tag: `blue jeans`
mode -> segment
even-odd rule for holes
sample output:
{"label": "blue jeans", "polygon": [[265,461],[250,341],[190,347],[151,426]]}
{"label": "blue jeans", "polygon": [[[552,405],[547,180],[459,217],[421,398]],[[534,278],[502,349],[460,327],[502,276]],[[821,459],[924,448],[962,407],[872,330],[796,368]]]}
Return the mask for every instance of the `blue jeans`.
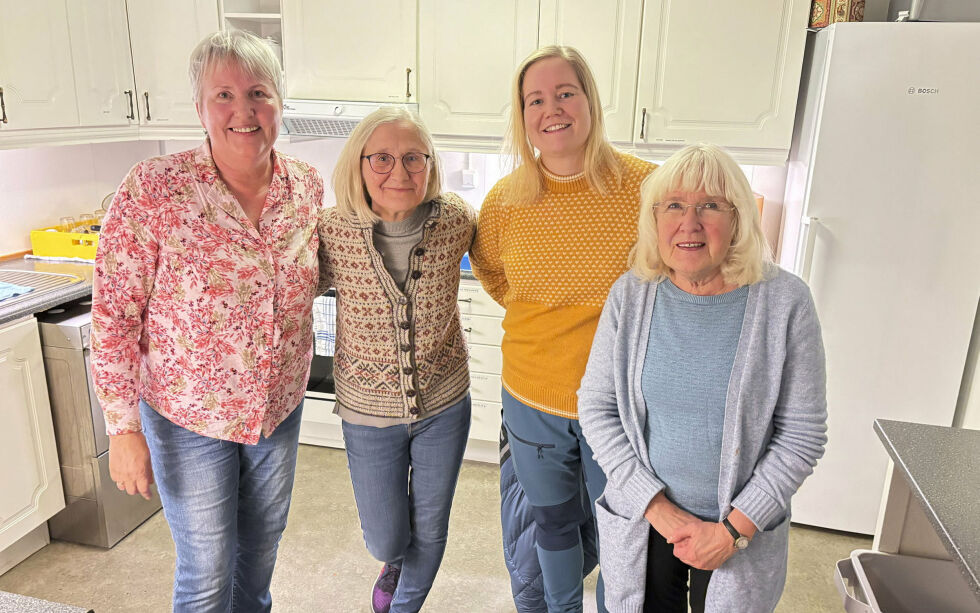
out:
{"label": "blue jeans", "polygon": [[[587,521],[581,498],[581,480],[584,475],[590,508],[595,509],[595,501],[605,488],[606,479],[583,435],[578,421],[549,414],[526,405],[502,389],[503,420],[508,432],[511,452],[517,477],[531,505],[536,527],[536,547],[541,568],[546,603],[549,612],[582,612],[584,557],[580,526]],[[600,574],[597,589],[598,611],[605,612],[603,582]]]}
{"label": "blue jeans", "polygon": [[172,423],[141,401],[140,410],[144,434],[149,448],[154,476],[175,545],[177,558],[172,607],[176,613],[228,611],[256,612],[272,610],[270,587],[279,541],[286,524],[295,471],[302,403],[276,429],[271,436],[252,446],[202,436]]}
{"label": "blue jeans", "polygon": [[450,511],[470,425],[471,400],[468,394],[463,400],[435,415],[412,424],[402,424],[381,428],[343,423],[343,432],[354,493],[366,546],[371,555],[381,562],[401,567],[401,574],[391,605],[391,613],[417,612],[421,609],[441,563],[447,540]]}

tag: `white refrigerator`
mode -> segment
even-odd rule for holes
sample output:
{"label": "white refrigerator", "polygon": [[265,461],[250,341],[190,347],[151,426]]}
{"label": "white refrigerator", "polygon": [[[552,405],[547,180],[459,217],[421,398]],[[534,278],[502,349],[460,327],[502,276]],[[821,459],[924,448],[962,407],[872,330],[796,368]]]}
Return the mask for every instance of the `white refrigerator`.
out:
{"label": "white refrigerator", "polygon": [[[822,327],[827,358],[829,431],[825,455],[793,501],[794,522],[864,534],[874,533],[887,467],[887,455],[872,429],[875,417],[951,426],[980,298],[980,23],[843,23],[809,35],[795,145],[789,162],[780,263],[804,278],[811,286]],[[950,479],[957,479],[957,466],[949,466]]]}

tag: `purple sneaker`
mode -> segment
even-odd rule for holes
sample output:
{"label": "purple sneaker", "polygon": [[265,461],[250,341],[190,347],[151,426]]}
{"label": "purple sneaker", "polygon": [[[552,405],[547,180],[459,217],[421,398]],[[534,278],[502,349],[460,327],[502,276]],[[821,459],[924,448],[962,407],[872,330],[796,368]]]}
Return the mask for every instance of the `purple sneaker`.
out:
{"label": "purple sneaker", "polygon": [[372,591],[372,611],[375,613],[389,613],[393,595],[396,590],[401,570],[400,568],[385,563]]}

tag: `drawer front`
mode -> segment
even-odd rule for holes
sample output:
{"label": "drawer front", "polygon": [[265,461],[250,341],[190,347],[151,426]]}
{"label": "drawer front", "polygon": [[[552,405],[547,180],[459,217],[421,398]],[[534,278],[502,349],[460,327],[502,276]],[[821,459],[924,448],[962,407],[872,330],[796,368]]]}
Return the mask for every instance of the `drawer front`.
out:
{"label": "drawer front", "polygon": [[471,372],[493,374],[499,375],[502,371],[502,353],[499,346],[491,345],[481,345],[473,344],[469,346],[470,355],[469,364]]}
{"label": "drawer front", "polygon": [[461,282],[458,294],[458,302],[461,314],[487,315],[497,317],[503,317],[505,313],[505,309],[495,302],[482,288],[477,282]]}
{"label": "drawer front", "polygon": [[503,337],[502,318],[463,314],[461,317],[461,323],[468,344],[500,345]]}
{"label": "drawer front", "polygon": [[469,438],[494,442],[498,442],[501,423],[501,404],[479,400],[473,400],[472,405],[472,417]]}
{"label": "drawer front", "polygon": [[501,379],[499,375],[488,374],[484,373],[471,373],[471,395],[474,400],[478,400],[501,403]]}

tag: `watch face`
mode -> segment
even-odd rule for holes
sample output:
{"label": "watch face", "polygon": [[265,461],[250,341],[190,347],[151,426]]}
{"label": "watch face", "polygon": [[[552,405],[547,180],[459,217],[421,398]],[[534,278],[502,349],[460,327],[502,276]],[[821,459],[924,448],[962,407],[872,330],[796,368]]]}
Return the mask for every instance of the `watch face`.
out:
{"label": "watch face", "polygon": [[745,536],[741,536],[735,540],[735,547],[740,550],[746,549],[749,543],[749,541]]}

